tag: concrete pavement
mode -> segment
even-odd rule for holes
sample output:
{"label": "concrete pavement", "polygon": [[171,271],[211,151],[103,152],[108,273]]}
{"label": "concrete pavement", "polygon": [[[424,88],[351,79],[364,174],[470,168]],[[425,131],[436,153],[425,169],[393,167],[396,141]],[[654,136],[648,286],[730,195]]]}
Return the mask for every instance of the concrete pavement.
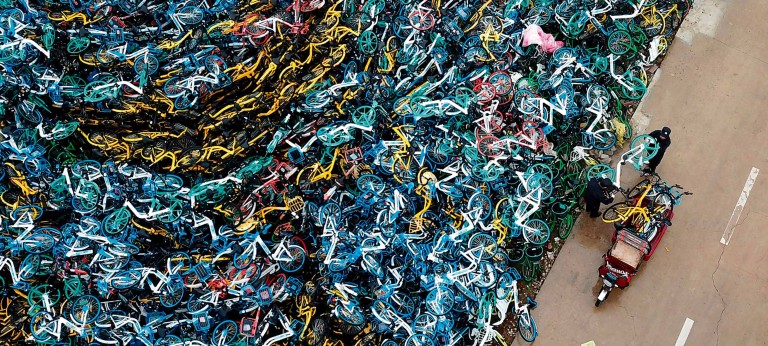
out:
{"label": "concrete pavement", "polygon": [[[682,185],[696,195],[687,197],[675,210],[675,218],[659,249],[624,291],[614,290],[600,308],[593,307],[600,284],[597,269],[602,263],[602,255],[610,248],[611,225],[582,216],[548,276],[537,298],[541,307],[532,312],[540,330],[536,345],[579,345],[593,339],[597,345],[675,345],[687,318],[694,321],[685,345],[768,345],[768,272],[762,268],[768,264],[768,234],[764,226],[768,219],[768,116],[768,5],[766,0],[696,0],[691,14],[678,34],[650,92],[637,114],[643,133],[666,126],[672,129],[672,143],[658,171],[665,180]],[[761,170],[740,215],[734,215],[733,235],[727,246],[720,242],[753,167]],[[640,181],[639,174],[627,169],[622,178],[624,186]],[[519,337],[514,344],[526,344]]]}

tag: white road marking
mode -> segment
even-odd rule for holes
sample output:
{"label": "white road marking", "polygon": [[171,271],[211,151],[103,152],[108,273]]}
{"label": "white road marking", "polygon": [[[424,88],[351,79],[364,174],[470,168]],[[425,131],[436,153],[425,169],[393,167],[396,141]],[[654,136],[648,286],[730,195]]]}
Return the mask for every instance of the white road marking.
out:
{"label": "white road marking", "polygon": [[759,173],[759,169],[753,167],[748,177],[729,221],[721,238],[720,243],[726,245],[728,245],[734,232],[734,229],[738,221],[749,196],[751,190]]}
{"label": "white road marking", "polygon": [[688,336],[691,332],[691,328],[693,328],[693,320],[689,318],[685,317],[685,322],[683,325],[683,329],[680,330],[680,335],[677,336],[677,342],[675,342],[675,346],[681,346],[685,345],[685,341],[688,340]]}
{"label": "white road marking", "polygon": [[694,321],[689,318],[686,318],[686,320],[682,328],[675,344],[675,346],[683,346],[687,340],[688,337],[694,323]]}

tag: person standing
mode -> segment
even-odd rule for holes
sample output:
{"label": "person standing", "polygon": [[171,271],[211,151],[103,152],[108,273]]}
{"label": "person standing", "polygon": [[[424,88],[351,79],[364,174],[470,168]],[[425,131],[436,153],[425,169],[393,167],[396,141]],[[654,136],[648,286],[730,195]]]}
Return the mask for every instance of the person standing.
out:
{"label": "person standing", "polygon": [[667,127],[664,127],[660,130],[656,130],[648,134],[657,141],[659,148],[655,156],[650,159],[648,163],[647,168],[643,170],[645,176],[646,175],[655,174],[657,166],[659,165],[662,160],[666,150],[671,145],[671,141],[670,137],[671,129]]}
{"label": "person standing", "polygon": [[596,177],[589,180],[584,194],[584,198],[586,206],[586,210],[590,213],[590,217],[593,218],[600,216],[599,212],[600,204],[608,204],[613,202],[613,198],[610,194],[614,186],[612,181],[607,178],[598,178]]}

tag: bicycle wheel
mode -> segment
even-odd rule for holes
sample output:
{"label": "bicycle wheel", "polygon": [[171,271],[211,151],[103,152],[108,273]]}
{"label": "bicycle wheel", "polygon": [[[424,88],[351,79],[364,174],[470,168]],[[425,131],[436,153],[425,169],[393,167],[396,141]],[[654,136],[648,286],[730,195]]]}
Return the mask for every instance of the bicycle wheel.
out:
{"label": "bicycle wheel", "polygon": [[52,249],[56,242],[54,238],[50,235],[42,233],[36,233],[23,240],[23,246],[24,250],[33,254],[38,254],[46,252]]}
{"label": "bicycle wheel", "polygon": [[665,23],[663,15],[657,11],[652,11],[651,16],[647,18],[643,16],[639,24],[644,30],[645,34],[649,37],[655,37],[660,35],[664,30]]}
{"label": "bicycle wheel", "polygon": [[526,240],[530,243],[536,245],[542,245],[548,241],[550,234],[550,230],[548,225],[543,221],[539,219],[530,219],[525,222],[525,226],[523,229],[523,235]]}
{"label": "bicycle wheel", "polygon": [[394,292],[389,298],[389,303],[393,308],[396,313],[401,317],[406,318],[410,317],[416,309],[416,303],[410,296],[405,294],[401,292]]}
{"label": "bicycle wheel", "polygon": [[626,202],[620,202],[614,204],[610,206],[604,211],[602,215],[602,219],[604,222],[611,223],[622,221],[623,219],[622,215],[626,213],[628,208],[630,205]]}
{"label": "bicycle wheel", "polygon": [[215,346],[220,346],[229,345],[233,343],[238,334],[238,325],[234,321],[226,320],[221,322],[215,327],[211,336],[211,344]]}
{"label": "bicycle wheel", "polygon": [[424,334],[414,334],[407,338],[403,346],[433,346],[435,345],[433,340],[428,336]]}
{"label": "bicycle wheel", "polygon": [[370,30],[366,30],[361,33],[357,40],[358,45],[358,49],[364,54],[370,55],[375,53],[378,47],[378,40],[379,40],[377,36],[374,32]]}
{"label": "bicycle wheel", "polygon": [[30,254],[25,257],[20,266],[18,275],[21,279],[26,280],[30,279],[37,274],[40,268],[41,260],[41,256],[37,254]]}
{"label": "bicycle wheel", "polygon": [[101,311],[101,306],[99,300],[95,297],[91,295],[85,295],[75,299],[72,309],[71,316],[74,321],[81,324],[87,324],[96,320]]}
{"label": "bicycle wheel", "polygon": [[142,277],[142,272],[138,270],[130,269],[116,273],[112,278],[110,282],[113,288],[120,290],[129,289],[135,286],[141,281]]}
{"label": "bicycle wheel", "polygon": [[110,88],[106,87],[107,83],[100,81],[95,81],[87,84],[83,89],[83,94],[85,102],[100,102],[110,97],[109,92],[108,92]]}
{"label": "bicycle wheel", "polygon": [[489,81],[496,89],[495,91],[496,95],[506,95],[510,93],[514,85],[511,77],[507,72],[503,71],[496,71],[489,76]]}
{"label": "bicycle wheel", "polygon": [[178,191],[183,185],[183,180],[179,176],[172,174],[160,174],[153,179],[154,180],[159,191],[164,192],[169,192]]}
{"label": "bicycle wheel", "polygon": [[491,258],[496,254],[497,250],[497,244],[496,240],[490,235],[486,233],[476,233],[470,237],[468,243],[468,247],[473,255],[477,258],[484,260]]}
{"label": "bicycle wheel", "polygon": [[662,211],[672,211],[675,203],[675,199],[671,194],[666,192],[662,192],[654,196],[652,203],[652,209],[655,213],[658,207]]}
{"label": "bicycle wheel", "polygon": [[85,291],[85,286],[82,281],[78,277],[73,277],[64,280],[64,293],[66,298],[69,299],[83,295]]}
{"label": "bicycle wheel", "polygon": [[168,203],[167,212],[159,214],[157,217],[158,221],[168,224],[172,223],[176,221],[180,218],[184,211],[184,205],[182,201],[176,198],[171,198]]}
{"label": "bicycle wheel", "polygon": [[46,309],[57,304],[61,297],[61,292],[56,288],[48,284],[43,284],[32,287],[27,296],[27,301],[29,304],[31,310],[42,309]]}
{"label": "bicycle wheel", "polygon": [[202,22],[204,14],[203,10],[195,6],[186,6],[181,8],[176,16],[181,23],[185,25],[195,25]]}
{"label": "bicycle wheel", "polygon": [[192,93],[186,93],[174,99],[174,107],[180,110],[185,110],[191,108],[197,102],[197,98],[196,94]]}
{"label": "bicycle wheel", "polygon": [[349,141],[353,138],[348,134],[344,131],[335,131],[337,126],[328,126],[321,128],[317,131],[316,136],[322,143],[328,147],[336,147]]}
{"label": "bicycle wheel", "polygon": [[473,281],[475,286],[483,290],[486,290],[492,287],[496,282],[497,278],[497,274],[495,269],[491,263],[487,261],[482,261],[474,271],[469,273],[470,280]]}
{"label": "bicycle wheel", "polygon": [[46,311],[42,311],[33,315],[30,319],[29,326],[30,324],[30,331],[35,340],[39,342],[45,342],[51,340],[53,336],[50,333],[56,328],[51,324],[55,323],[52,315]]}
{"label": "bicycle wheel", "polygon": [[296,245],[287,245],[287,251],[289,254],[288,261],[280,260],[279,264],[280,268],[286,272],[292,273],[297,271],[302,268],[306,258],[306,253],[304,249],[300,246]]}
{"label": "bicycle wheel", "polygon": [[608,48],[610,52],[616,55],[622,55],[626,53],[631,49],[632,45],[632,40],[631,36],[629,32],[624,30],[614,30],[610,35],[608,39]]}
{"label": "bicycle wheel", "polygon": [[183,78],[175,76],[168,79],[165,83],[163,89],[164,92],[168,98],[176,98],[188,92],[188,89],[184,87],[185,83]]}
{"label": "bicycle wheel", "polygon": [[518,331],[522,338],[528,342],[533,342],[537,336],[537,330],[535,322],[528,311],[521,313],[518,317]]}
{"label": "bicycle wheel", "polygon": [[190,314],[194,314],[202,312],[207,310],[211,307],[208,304],[200,299],[202,296],[195,297],[195,295],[191,295],[189,300],[187,304],[187,310]]}
{"label": "bicycle wheel", "polygon": [[616,135],[611,130],[607,129],[601,129],[603,130],[598,130],[592,133],[593,143],[595,149],[600,150],[607,150],[611,148],[615,145],[616,141]]}
{"label": "bicycle wheel", "polygon": [[144,54],[137,58],[134,62],[134,70],[138,75],[142,75],[149,76],[153,74],[157,71],[159,66],[159,62],[157,58],[153,55],[149,54]]}
{"label": "bicycle wheel", "polygon": [[631,100],[639,100],[646,94],[647,88],[644,82],[640,79],[631,75],[630,77],[624,79],[624,83],[627,85],[622,85],[622,92],[624,96]]}
{"label": "bicycle wheel", "polygon": [[171,279],[166,286],[162,291],[159,296],[160,303],[167,308],[171,308],[177,306],[182,300],[185,287],[182,280],[180,278],[176,279]]}
{"label": "bicycle wheel", "polygon": [[329,219],[333,221],[337,226],[341,220],[341,213],[342,211],[340,206],[336,203],[330,202],[321,207],[319,214],[319,221],[321,225],[325,225]]}
{"label": "bicycle wheel", "polygon": [[514,95],[514,100],[515,104],[520,112],[529,115],[536,113],[538,110],[537,102],[535,101],[536,95],[531,91],[526,89],[522,89],[518,88]]}
{"label": "bicycle wheel", "polygon": [[79,54],[83,52],[87,49],[90,44],[90,39],[86,37],[75,37],[69,40],[67,45],[67,49],[68,53],[75,55]]}
{"label": "bicycle wheel", "polygon": [[434,288],[427,294],[427,298],[424,302],[428,312],[436,316],[442,316],[450,312],[456,302],[456,297],[450,288],[444,286]]}
{"label": "bicycle wheel", "polygon": [[598,164],[591,166],[587,172],[587,182],[593,178],[607,178],[613,181],[615,178],[615,173],[614,169],[607,165],[603,164]]}
{"label": "bicycle wheel", "polygon": [[571,232],[574,224],[574,220],[572,215],[569,214],[561,218],[557,221],[555,229],[560,239],[567,239]]}
{"label": "bicycle wheel", "polygon": [[431,13],[423,11],[414,11],[409,15],[408,20],[412,27],[417,30],[421,31],[425,31],[430,29],[434,26],[436,21],[434,17]]}
{"label": "bicycle wheel", "polygon": [[[416,317],[411,325],[412,328],[415,333],[428,335],[430,337],[434,337],[436,333],[437,324],[438,320],[436,316],[432,314],[428,313],[422,313]],[[397,345],[396,343],[393,345]]]}
{"label": "bicycle wheel", "polygon": [[75,192],[75,195],[72,199],[72,205],[74,210],[80,213],[86,214],[94,211],[99,204],[101,191],[96,183],[82,179],[81,180]]}
{"label": "bicycle wheel", "polygon": [[82,95],[84,88],[87,83],[83,79],[78,76],[68,75],[62,77],[59,84],[61,89],[61,94],[66,95],[73,97],[77,97]]}
{"label": "bicycle wheel", "polygon": [[373,107],[365,105],[367,106],[361,106],[357,108],[352,116],[352,122],[358,125],[366,127],[375,125],[378,115],[376,109]]}
{"label": "bicycle wheel", "polygon": [[365,322],[365,318],[361,311],[357,308],[347,309],[339,305],[335,310],[339,318],[343,321],[353,326],[360,326]]}
{"label": "bicycle wheel", "polygon": [[105,217],[102,223],[102,230],[105,236],[113,236],[119,234],[124,231],[131,221],[132,216],[129,210],[124,207],[120,207],[122,208],[117,209]]}
{"label": "bicycle wheel", "polygon": [[253,256],[251,252],[245,252],[241,253],[234,256],[233,261],[233,266],[238,269],[245,269],[249,267],[253,261]]}
{"label": "bicycle wheel", "polygon": [[470,213],[474,213],[480,220],[486,220],[490,216],[493,207],[491,199],[485,194],[481,193],[477,193],[469,198],[467,209],[468,209]]}
{"label": "bicycle wheel", "polygon": [[165,336],[157,339],[154,344],[153,346],[173,346],[177,345],[182,344],[182,339],[179,337],[175,335],[167,335]]}

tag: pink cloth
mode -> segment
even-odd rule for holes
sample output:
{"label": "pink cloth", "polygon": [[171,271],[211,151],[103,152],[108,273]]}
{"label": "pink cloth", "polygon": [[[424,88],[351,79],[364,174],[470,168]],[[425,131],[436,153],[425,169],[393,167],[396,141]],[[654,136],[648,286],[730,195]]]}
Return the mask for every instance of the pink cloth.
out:
{"label": "pink cloth", "polygon": [[538,45],[542,47],[547,53],[552,53],[558,49],[564,46],[564,42],[560,41],[555,41],[554,37],[550,34],[545,34],[540,26],[536,25],[531,25],[523,31],[523,47],[526,47],[532,44]]}

